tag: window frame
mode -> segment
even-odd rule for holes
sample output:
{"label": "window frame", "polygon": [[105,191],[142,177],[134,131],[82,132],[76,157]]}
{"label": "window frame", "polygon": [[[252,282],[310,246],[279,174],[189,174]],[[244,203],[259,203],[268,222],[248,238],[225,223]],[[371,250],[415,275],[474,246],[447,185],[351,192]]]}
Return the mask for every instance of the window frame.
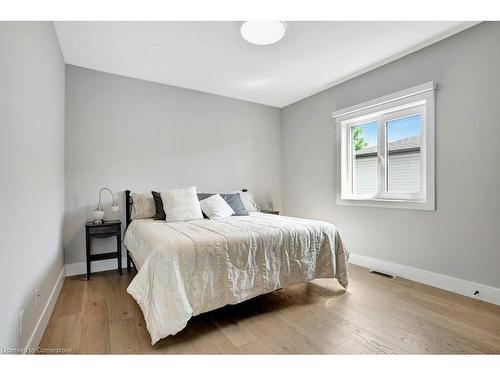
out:
{"label": "window frame", "polygon": [[[337,131],[337,204],[342,205],[367,206],[427,210],[435,210],[435,97],[436,85],[433,81],[401,91],[332,113],[336,123]],[[386,137],[388,121],[411,116],[417,114],[421,116],[421,137],[420,152],[421,158],[420,193],[413,193],[391,192],[387,191],[388,180],[387,166],[388,166]],[[353,188],[354,174],[351,129],[355,126],[369,123],[374,121],[378,122],[377,165],[377,184],[378,188],[376,194],[355,194]]]}

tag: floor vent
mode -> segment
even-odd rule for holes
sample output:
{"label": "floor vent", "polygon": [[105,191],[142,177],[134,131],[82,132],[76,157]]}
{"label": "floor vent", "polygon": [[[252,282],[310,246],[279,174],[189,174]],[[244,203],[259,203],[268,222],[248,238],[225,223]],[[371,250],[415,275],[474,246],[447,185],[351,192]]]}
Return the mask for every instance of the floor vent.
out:
{"label": "floor vent", "polygon": [[382,277],[390,279],[394,279],[395,277],[395,276],[378,270],[370,269],[369,268],[369,272]]}

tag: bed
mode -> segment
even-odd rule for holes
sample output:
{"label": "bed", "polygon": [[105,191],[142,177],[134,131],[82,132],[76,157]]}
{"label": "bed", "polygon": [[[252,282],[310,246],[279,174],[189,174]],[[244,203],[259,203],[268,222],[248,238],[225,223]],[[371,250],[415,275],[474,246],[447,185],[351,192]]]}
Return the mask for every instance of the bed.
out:
{"label": "bed", "polygon": [[127,252],[127,267],[132,262],[138,273],[131,282],[127,291],[137,302],[142,310],[153,345],[162,338],[175,334],[184,328],[191,317],[230,304],[235,304],[289,285],[305,282],[318,278],[336,278],[343,287],[347,289],[348,279],[347,264],[348,254],[335,227],[330,223],[254,212],[247,216],[234,216],[219,220],[196,220],[185,222],[169,222],[150,219],[130,220],[130,198],[127,190],[127,225],[124,241]]}

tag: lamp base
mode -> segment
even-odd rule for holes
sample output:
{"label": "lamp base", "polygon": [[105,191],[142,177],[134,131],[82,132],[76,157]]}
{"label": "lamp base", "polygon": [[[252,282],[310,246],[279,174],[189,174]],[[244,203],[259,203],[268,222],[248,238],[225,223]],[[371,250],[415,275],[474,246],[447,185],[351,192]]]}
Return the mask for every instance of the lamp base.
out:
{"label": "lamp base", "polygon": [[103,222],[104,215],[104,211],[102,210],[95,210],[93,213],[94,223],[97,224],[102,224]]}

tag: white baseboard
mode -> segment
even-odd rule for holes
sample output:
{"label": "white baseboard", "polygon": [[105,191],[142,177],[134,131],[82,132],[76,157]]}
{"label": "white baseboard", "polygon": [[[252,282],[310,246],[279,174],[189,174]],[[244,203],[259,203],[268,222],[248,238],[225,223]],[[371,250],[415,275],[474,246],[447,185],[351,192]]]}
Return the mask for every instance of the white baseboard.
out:
{"label": "white baseboard", "polygon": [[[117,258],[113,259],[109,259],[91,262],[91,273],[112,270],[117,270]],[[86,262],[79,262],[77,263],[66,264],[66,276],[72,276],[77,275],[86,274]],[[126,256],[122,258],[122,269],[126,267]]]}
{"label": "white baseboard", "polygon": [[31,348],[38,348],[54,308],[64,282],[66,272],[66,268],[67,267],[63,266],[56,282],[36,324],[34,328],[32,333],[29,338],[25,348],[25,354]]}
{"label": "white baseboard", "polygon": [[[416,268],[373,258],[361,255],[350,253],[349,262],[360,266],[380,271],[421,283],[456,293],[476,299],[495,304],[500,306],[500,289],[493,287],[461,279]],[[479,291],[479,295],[474,295],[474,291]]]}

